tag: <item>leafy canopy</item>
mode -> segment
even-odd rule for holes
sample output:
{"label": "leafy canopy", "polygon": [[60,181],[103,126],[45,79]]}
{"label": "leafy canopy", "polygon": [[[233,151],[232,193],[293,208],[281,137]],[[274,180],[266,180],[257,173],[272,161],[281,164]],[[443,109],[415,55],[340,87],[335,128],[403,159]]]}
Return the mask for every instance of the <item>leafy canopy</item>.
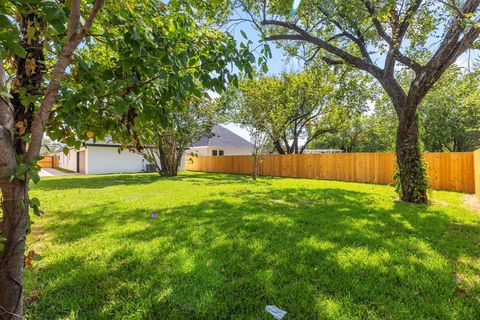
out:
{"label": "leafy canopy", "polygon": [[271,76],[259,75],[253,79],[243,79],[238,88],[231,88],[221,99],[223,104],[232,109],[232,121],[265,133],[269,136],[278,153],[302,153],[311,141],[322,135],[340,130],[347,119],[352,115],[365,109],[369,96],[368,83],[366,78],[350,70],[339,68],[329,68],[324,66],[295,73],[285,73],[279,76]]}
{"label": "leafy canopy", "polygon": [[[90,138],[101,140],[108,134],[128,146],[133,142],[136,149],[141,149],[141,131],[151,126],[152,130],[160,124],[165,128],[169,126],[170,114],[185,107],[192,97],[201,98],[207,90],[221,92],[227,82],[237,83],[237,76],[232,70],[251,72],[250,62],[255,59],[248,46],[237,47],[236,42],[231,35],[221,32],[216,27],[216,20],[210,17],[216,2],[207,5],[200,1],[171,1],[167,4],[150,0],[138,1],[124,1],[106,8],[90,38],[78,52],[61,93],[61,102],[54,113],[54,119],[60,119],[50,125],[48,133],[52,139],[61,139],[68,144],[79,146],[81,141]],[[221,13],[223,5],[217,1]]]}

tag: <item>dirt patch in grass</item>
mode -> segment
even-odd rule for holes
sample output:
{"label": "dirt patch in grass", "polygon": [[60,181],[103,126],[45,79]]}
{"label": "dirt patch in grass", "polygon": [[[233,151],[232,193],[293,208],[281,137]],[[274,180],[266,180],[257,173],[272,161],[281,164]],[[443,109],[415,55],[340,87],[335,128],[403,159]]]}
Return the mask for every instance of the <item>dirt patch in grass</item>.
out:
{"label": "dirt patch in grass", "polygon": [[476,196],[474,195],[468,194],[463,197],[463,199],[465,204],[468,208],[473,209],[480,215],[480,202]]}

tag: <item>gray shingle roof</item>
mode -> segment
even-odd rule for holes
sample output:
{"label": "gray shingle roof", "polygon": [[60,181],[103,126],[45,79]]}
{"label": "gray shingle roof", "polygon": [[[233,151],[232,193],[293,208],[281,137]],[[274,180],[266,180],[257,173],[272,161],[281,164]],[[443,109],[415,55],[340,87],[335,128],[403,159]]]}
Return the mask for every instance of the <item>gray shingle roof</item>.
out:
{"label": "gray shingle roof", "polygon": [[[219,125],[215,125],[212,129],[212,133],[203,137],[193,144],[192,147],[227,147],[249,149],[253,149],[253,144],[246,140],[229,130]],[[84,143],[88,146],[104,146],[119,147],[120,144],[113,142],[111,137],[106,137],[105,140],[99,141],[94,142],[93,139],[89,139]]]}
{"label": "gray shingle roof", "polygon": [[192,145],[192,147],[225,147],[240,148],[249,149],[253,148],[253,144],[246,140],[229,130],[219,125],[215,125],[212,130],[211,135],[204,136]]}

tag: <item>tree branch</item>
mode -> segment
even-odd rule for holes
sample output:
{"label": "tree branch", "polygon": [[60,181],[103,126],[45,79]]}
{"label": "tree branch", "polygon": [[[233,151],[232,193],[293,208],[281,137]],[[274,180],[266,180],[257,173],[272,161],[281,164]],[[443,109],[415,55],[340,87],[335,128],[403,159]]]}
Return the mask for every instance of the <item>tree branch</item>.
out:
{"label": "tree branch", "polygon": [[[362,55],[368,62],[372,63],[372,60],[364,42],[361,38],[362,37],[357,37],[353,35],[353,34],[349,32],[342,26],[340,22],[332,18],[328,11],[324,10],[321,7],[320,10],[324,16],[336,26],[342,33],[337,36],[344,36],[346,37],[355,43],[359,49]],[[357,30],[357,34],[361,34],[359,30]]]}
{"label": "tree branch", "polygon": [[385,73],[392,74],[395,61],[396,60],[401,63],[410,68],[418,74],[421,71],[422,65],[401,53],[400,48],[409,26],[410,20],[413,15],[418,9],[422,2],[422,0],[416,0],[409,8],[403,21],[398,28],[398,31],[392,36],[388,35],[385,29],[377,17],[377,10],[369,0],[362,0],[379,36],[388,44],[390,49],[385,62]]}
{"label": "tree branch", "polygon": [[79,0],[72,0],[71,4],[70,13],[67,26],[67,42],[72,41],[76,35],[77,33],[77,28],[79,23],[80,17],[80,9],[81,1]]}
{"label": "tree branch", "polygon": [[400,47],[403,40],[410,24],[410,20],[413,16],[415,12],[417,12],[423,1],[424,0],[415,0],[407,10],[404,18],[398,29],[398,33],[395,37],[398,43],[397,49],[398,48]]}
{"label": "tree branch", "polygon": [[313,44],[337,56],[346,62],[360,69],[368,72],[376,77],[382,77],[383,71],[371,62],[366,61],[339,48],[319,38],[312,36],[306,31],[294,24],[276,20],[264,20],[261,25],[273,25],[280,26],[297,33],[298,34],[284,34],[274,35],[267,37],[267,40],[302,40]]}
{"label": "tree branch", "polygon": [[301,148],[299,153],[303,153],[310,142],[317,138],[321,135],[328,133],[334,133],[338,130],[334,128],[326,128],[328,129],[323,129],[315,131],[315,133],[307,139],[303,146]]}
{"label": "tree branch", "polygon": [[375,28],[380,37],[386,42],[390,45],[392,44],[392,38],[388,35],[380,22],[377,18],[377,11],[375,7],[373,6],[369,0],[362,0],[371,18]]}
{"label": "tree branch", "polygon": [[[421,101],[428,91],[449,67],[456,61],[459,56],[467,50],[472,47],[474,41],[480,37],[480,28],[476,22],[464,35],[467,25],[463,19],[468,16],[475,13],[480,4],[480,0],[467,0],[464,4],[461,10],[454,19],[441,44],[428,63],[422,68],[422,72],[412,82],[411,87],[418,90],[411,90],[407,100],[411,102]],[[415,105],[415,103],[408,103],[411,105]],[[460,37],[464,34],[463,38]]]}
{"label": "tree branch", "polygon": [[39,154],[44,130],[53,106],[56,101],[60,84],[66,69],[72,60],[74,51],[88,32],[92,24],[104,1],[102,0],[96,0],[90,11],[89,16],[78,34],[76,30],[79,18],[79,11],[80,0],[73,0],[69,18],[67,33],[69,36],[55,65],[52,72],[49,83],[46,89],[45,97],[41,104],[38,112],[36,113],[32,123],[31,135],[31,139],[25,159],[27,163]]}

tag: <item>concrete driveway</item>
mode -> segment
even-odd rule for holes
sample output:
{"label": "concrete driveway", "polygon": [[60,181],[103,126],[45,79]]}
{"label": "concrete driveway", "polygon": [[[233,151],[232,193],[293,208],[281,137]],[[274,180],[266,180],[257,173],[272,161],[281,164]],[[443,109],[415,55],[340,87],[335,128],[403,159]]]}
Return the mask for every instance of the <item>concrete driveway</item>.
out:
{"label": "concrete driveway", "polygon": [[56,169],[50,168],[42,168],[40,172],[39,173],[40,176],[45,176],[43,177],[50,176],[67,176],[76,175],[79,173],[70,173],[61,171]]}

